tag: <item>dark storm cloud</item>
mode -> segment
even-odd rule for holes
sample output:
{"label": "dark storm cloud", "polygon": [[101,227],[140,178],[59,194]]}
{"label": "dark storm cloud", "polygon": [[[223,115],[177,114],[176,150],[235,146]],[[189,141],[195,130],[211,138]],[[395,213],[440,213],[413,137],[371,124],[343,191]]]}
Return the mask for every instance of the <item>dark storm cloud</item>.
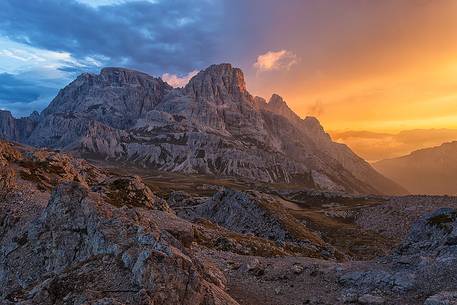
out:
{"label": "dark storm cloud", "polygon": [[[0,73],[0,108],[10,110],[16,116],[24,116],[29,114],[34,110],[40,110],[44,108],[56,93],[58,89],[52,87],[44,86],[33,80],[25,80],[11,74],[5,73]],[[48,80],[49,85],[53,84],[51,80]]]}
{"label": "dark storm cloud", "polygon": [[11,103],[25,103],[34,101],[38,99],[40,95],[40,88],[38,88],[33,84],[16,78],[12,75],[7,73],[2,73],[0,76],[0,101],[7,101]]}
{"label": "dark storm cloud", "polygon": [[182,73],[210,64],[214,57],[220,10],[218,2],[210,0],[166,0],[154,2],[137,1],[108,6],[92,7],[75,1],[41,0],[28,1],[2,0],[0,4],[0,35],[5,36],[12,40],[43,49],[68,52],[78,59],[85,59],[89,57],[95,57],[104,65],[126,66],[157,74],[165,72]]}
{"label": "dark storm cloud", "polygon": [[74,77],[82,73],[95,73],[100,69],[98,68],[100,67],[87,65],[88,66],[83,66],[65,65],[67,66],[58,67],[57,70],[68,73]]}

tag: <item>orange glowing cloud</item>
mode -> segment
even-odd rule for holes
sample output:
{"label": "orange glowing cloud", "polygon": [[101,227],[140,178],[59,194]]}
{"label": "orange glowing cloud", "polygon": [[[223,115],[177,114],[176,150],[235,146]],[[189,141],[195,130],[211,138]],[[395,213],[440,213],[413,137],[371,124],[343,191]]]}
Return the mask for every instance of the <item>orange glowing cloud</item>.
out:
{"label": "orange glowing cloud", "polygon": [[260,72],[270,71],[275,70],[288,70],[294,65],[298,63],[298,57],[293,52],[285,50],[275,51],[270,51],[265,53],[258,56],[256,61],[254,64],[255,69]]}

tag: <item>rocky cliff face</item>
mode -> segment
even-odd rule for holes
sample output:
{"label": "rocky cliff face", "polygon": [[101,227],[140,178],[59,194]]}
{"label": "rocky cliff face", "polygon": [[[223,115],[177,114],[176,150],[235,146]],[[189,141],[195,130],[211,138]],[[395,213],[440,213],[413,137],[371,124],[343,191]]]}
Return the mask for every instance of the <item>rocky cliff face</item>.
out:
{"label": "rocky cliff face", "polygon": [[0,138],[16,141],[20,142],[27,141],[30,135],[35,128],[39,120],[39,116],[38,112],[34,112],[28,117],[17,119],[12,116],[11,112],[7,111],[0,110]]}
{"label": "rocky cliff face", "polygon": [[78,152],[84,156],[126,161],[166,171],[234,176],[265,182],[296,182],[308,187],[359,193],[402,193],[402,189],[378,173],[346,147],[333,142],[315,118],[300,119],[279,96],[273,95],[269,102],[251,96],[247,90],[242,71],[227,64],[212,66],[197,74],[184,88],[173,89],[159,78],[155,78],[139,72],[117,68],[104,68],[99,75],[84,74],[60,91],[58,95],[36,120],[29,118],[34,123],[27,128],[24,122],[4,123],[2,137],[41,147],[51,147]]}

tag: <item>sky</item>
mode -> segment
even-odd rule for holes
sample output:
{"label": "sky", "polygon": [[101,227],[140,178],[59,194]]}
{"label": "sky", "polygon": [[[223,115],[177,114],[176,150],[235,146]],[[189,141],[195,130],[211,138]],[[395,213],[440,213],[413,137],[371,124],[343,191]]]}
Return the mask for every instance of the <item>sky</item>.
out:
{"label": "sky", "polygon": [[[182,86],[200,70],[214,63],[228,62],[244,70],[250,93],[268,98],[273,92],[283,96],[291,108],[302,117],[315,115],[336,140],[346,143],[368,160],[393,157],[435,142],[454,140],[457,128],[457,0],[249,0],[41,0],[29,1],[1,0],[0,5],[0,108],[11,110],[15,116],[23,116],[45,107],[62,87],[83,72],[98,72],[103,66],[121,66],[139,70],[162,78],[174,86]],[[428,138],[418,143],[417,132]],[[398,134],[411,136],[399,141]]]}

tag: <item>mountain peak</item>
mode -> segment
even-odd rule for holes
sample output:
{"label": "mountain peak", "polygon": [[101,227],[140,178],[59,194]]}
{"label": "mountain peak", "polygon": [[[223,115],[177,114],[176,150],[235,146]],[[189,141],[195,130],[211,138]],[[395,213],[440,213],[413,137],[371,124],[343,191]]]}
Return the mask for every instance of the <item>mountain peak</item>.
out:
{"label": "mountain peak", "polygon": [[268,108],[268,105],[265,99],[261,97],[257,96],[255,96],[253,100],[254,102],[254,104],[257,110],[264,110]]}
{"label": "mountain peak", "polygon": [[210,74],[213,76],[223,76],[225,75],[230,76],[234,75],[239,76],[241,77],[243,82],[244,82],[244,75],[241,69],[233,67],[231,64],[227,63],[223,63],[219,64],[215,64],[211,65],[207,68],[199,72],[202,73],[206,74]]}
{"label": "mountain peak", "polygon": [[222,95],[239,95],[247,93],[244,75],[241,69],[232,67],[231,64],[224,63],[222,64],[212,65],[206,69],[201,71],[195,76],[193,77],[185,88],[188,92],[192,91],[195,95],[216,98]]}
{"label": "mountain peak", "polygon": [[60,113],[68,113],[79,112],[96,119],[109,125],[118,128],[126,128],[136,119],[144,113],[153,109],[173,88],[162,80],[141,72],[124,68],[110,67],[102,68],[99,74],[92,74],[86,73],[82,74],[74,81],[61,90],[46,109],[42,113],[45,117],[51,114]]}
{"label": "mountain peak", "polygon": [[290,121],[295,122],[300,120],[299,116],[292,111],[282,97],[277,94],[273,94],[270,99],[267,105],[266,110],[282,116],[286,118]]}
{"label": "mountain peak", "polygon": [[268,106],[269,104],[270,108],[275,109],[289,108],[287,104],[283,99],[282,97],[277,94],[273,94],[270,99],[268,103]]}

